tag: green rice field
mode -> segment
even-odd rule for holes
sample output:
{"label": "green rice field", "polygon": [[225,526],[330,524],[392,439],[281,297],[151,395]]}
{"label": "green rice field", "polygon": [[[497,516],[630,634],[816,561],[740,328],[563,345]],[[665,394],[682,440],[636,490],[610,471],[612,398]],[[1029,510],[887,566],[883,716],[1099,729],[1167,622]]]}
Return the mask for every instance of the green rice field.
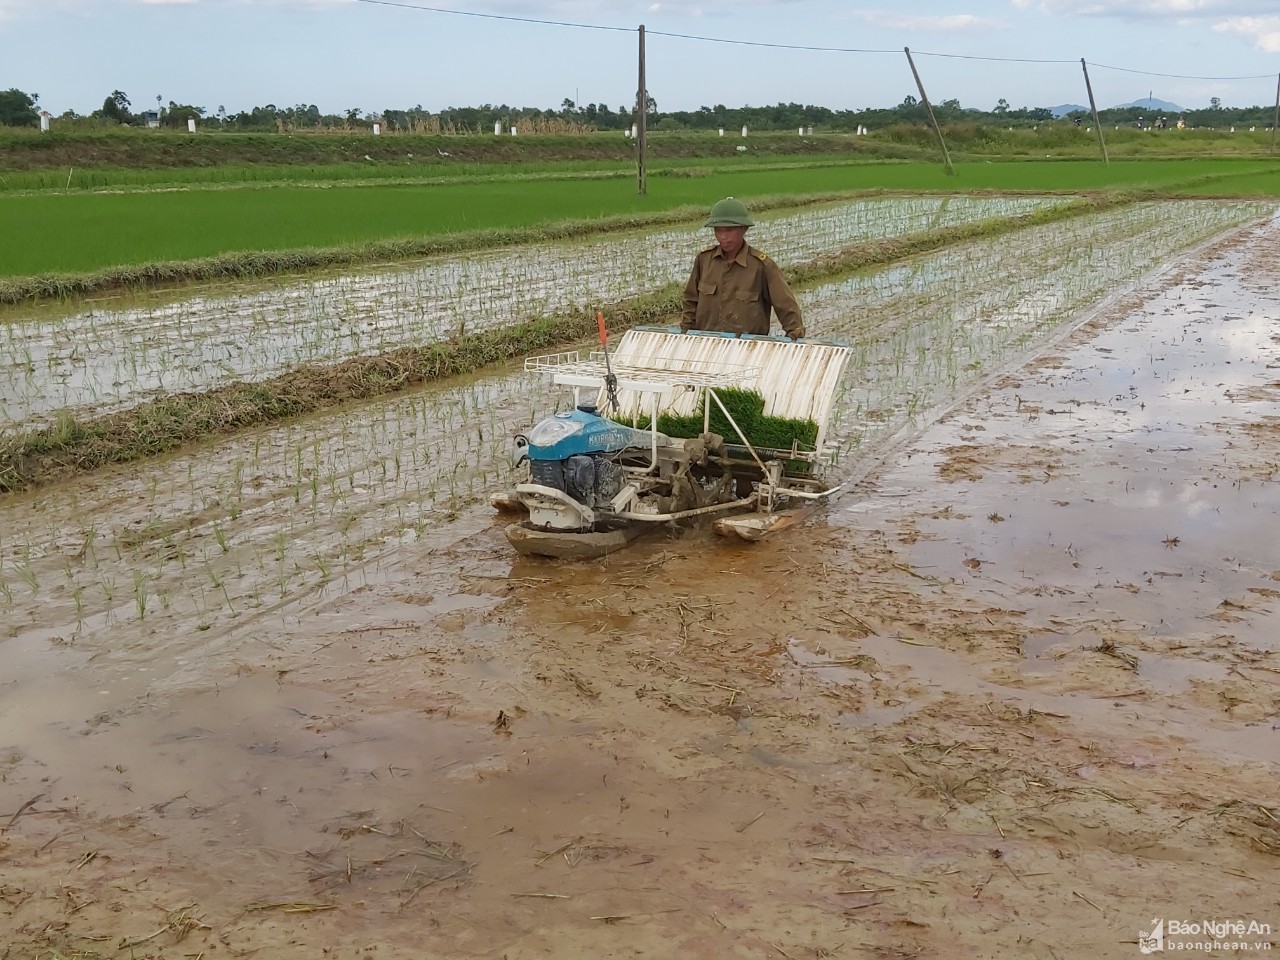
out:
{"label": "green rice field", "polygon": [[872,191],[937,191],[1068,192],[1122,190],[1174,195],[1280,196],[1280,164],[1266,160],[1196,159],[1192,160],[1070,161],[975,162],[959,164],[951,177],[939,163],[856,163],[798,168],[762,167],[750,170],[650,177],[646,196],[639,196],[630,178],[511,179],[461,183],[404,183],[371,185],[281,186],[268,189],[188,189],[105,192],[65,191],[0,195],[0,277],[82,273],[132,265],[189,260],[232,253],[356,246],[390,240],[533,228],[560,221],[623,218],[689,207],[702,208],[724,194],[745,198],[792,197]]}

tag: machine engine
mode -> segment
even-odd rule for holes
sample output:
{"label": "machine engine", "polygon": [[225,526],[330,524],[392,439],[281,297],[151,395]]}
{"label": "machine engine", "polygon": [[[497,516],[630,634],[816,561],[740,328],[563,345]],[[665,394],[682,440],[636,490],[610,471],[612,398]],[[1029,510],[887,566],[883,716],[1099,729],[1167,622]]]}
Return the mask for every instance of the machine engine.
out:
{"label": "machine engine", "polygon": [[523,488],[531,503],[531,524],[540,529],[587,529],[594,525],[597,510],[604,508],[621,492],[626,481],[625,463],[649,453],[655,435],[600,417],[593,404],[581,404],[575,409],[546,418],[515,440],[515,463],[528,460],[530,484]]}
{"label": "machine engine", "polygon": [[624,473],[622,468],[608,453],[575,454],[562,460],[530,459],[530,478],[533,483],[563,491],[578,502],[594,507],[604,506],[621,491]]}

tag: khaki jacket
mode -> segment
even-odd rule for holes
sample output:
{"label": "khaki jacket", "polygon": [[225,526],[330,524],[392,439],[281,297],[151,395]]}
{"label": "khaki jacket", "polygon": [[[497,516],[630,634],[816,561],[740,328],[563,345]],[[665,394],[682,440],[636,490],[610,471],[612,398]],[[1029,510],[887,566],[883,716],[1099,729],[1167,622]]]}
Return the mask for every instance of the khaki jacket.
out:
{"label": "khaki jacket", "polygon": [[685,288],[681,330],[687,331],[691,329],[767,335],[770,331],[770,312],[774,311],[787,336],[804,337],[804,327],[800,310],[795,298],[776,263],[767,256],[749,245],[745,244],[733,260],[725,260],[717,244],[696,255],[690,278]]}

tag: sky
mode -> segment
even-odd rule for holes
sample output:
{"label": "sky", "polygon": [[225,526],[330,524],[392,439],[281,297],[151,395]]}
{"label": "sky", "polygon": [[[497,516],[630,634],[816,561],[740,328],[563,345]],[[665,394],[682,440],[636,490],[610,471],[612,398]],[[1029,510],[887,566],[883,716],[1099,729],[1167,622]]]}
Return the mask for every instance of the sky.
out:
{"label": "sky", "polygon": [[645,25],[647,88],[661,111],[797,102],[841,109],[893,106],[918,93],[903,47],[909,47],[930,100],[989,110],[1002,98],[1013,108],[1088,103],[1081,60],[1086,60],[1099,109],[1152,96],[1191,109],[1206,107],[1215,96],[1226,106],[1274,105],[1280,73],[1280,0],[880,0],[867,7],[839,0],[356,0],[0,0],[0,87],[38,95],[40,107],[57,116],[67,110],[87,115],[115,90],[125,91],[136,112],[172,102],[234,113],[263,105],[317,105],[323,113],[371,113],[420,105],[430,111],[483,104],[559,108],[564,100],[629,108],[637,88],[638,26]]}

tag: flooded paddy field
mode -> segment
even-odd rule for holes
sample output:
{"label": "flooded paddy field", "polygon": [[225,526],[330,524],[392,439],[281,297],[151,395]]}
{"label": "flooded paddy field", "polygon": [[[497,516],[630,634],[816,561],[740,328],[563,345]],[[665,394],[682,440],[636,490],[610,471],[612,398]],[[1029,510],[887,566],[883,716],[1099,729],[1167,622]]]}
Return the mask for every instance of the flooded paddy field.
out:
{"label": "flooded paddy field", "polygon": [[931,956],[1130,957],[1152,917],[1254,919],[1277,929],[1280,548],[1274,535],[1280,496],[1280,226],[1268,220],[1180,256],[1263,208],[1204,203],[1108,222],[1108,214],[960,246],[805,293],[810,328],[859,345],[844,399],[842,471],[859,483],[816,520],[776,541],[734,547],[697,530],[645,542],[600,564],[565,565],[514,558],[482,498],[507,482],[508,437],[555,405],[546,383],[504,370],[0,499],[0,613],[0,938],[12,956],[367,955],[402,957]]}
{"label": "flooded paddy field", "polygon": [[[467,255],[434,257],[408,269],[402,266],[345,275],[213,289],[196,297],[153,294],[102,298],[86,309],[47,306],[7,309],[0,317],[0,434],[49,423],[59,411],[100,414],[131,406],[165,392],[197,391],[237,381],[266,379],[305,364],[327,363],[414,346],[586,307],[603,307],[686,280],[693,254],[708,244],[708,231],[691,225],[688,229],[634,232],[573,243],[540,243]],[[1065,204],[1065,198],[1003,197],[902,197],[842,203],[797,213],[763,215],[751,238],[783,265],[796,265],[854,244],[994,218],[1014,216]]]}

